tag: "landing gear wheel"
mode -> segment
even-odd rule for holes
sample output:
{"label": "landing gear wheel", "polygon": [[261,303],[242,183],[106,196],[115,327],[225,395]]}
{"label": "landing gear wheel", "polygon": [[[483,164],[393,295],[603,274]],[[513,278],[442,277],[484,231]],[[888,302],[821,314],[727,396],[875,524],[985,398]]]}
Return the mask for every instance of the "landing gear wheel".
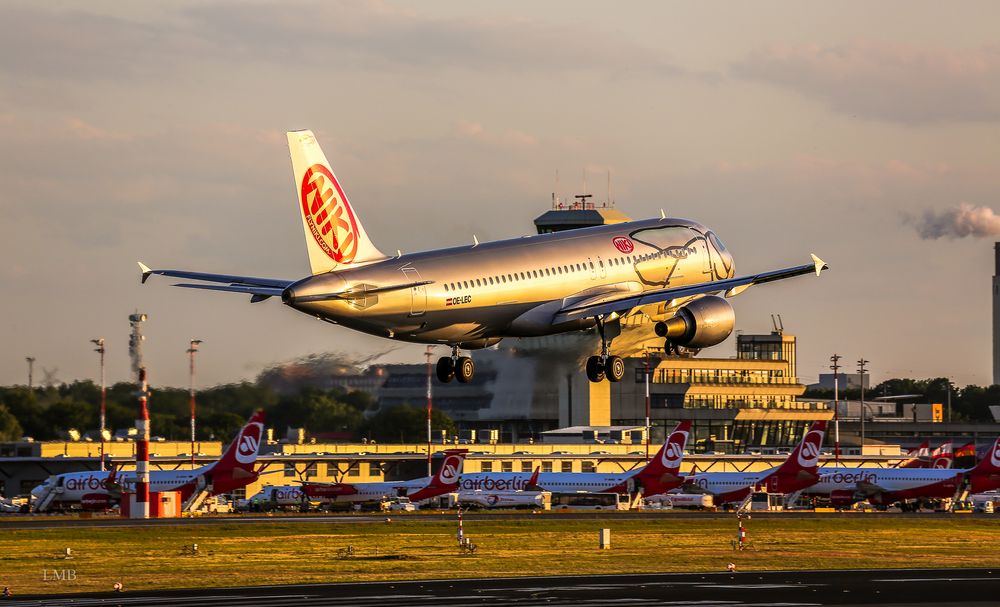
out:
{"label": "landing gear wheel", "polygon": [[612,355],[608,357],[604,365],[605,374],[610,382],[617,382],[621,381],[625,373],[625,367],[624,362],[621,357]]}
{"label": "landing gear wheel", "polygon": [[437,363],[436,372],[438,380],[443,383],[449,383],[455,376],[455,361],[450,357],[441,357]]}
{"label": "landing gear wheel", "polygon": [[456,362],[454,371],[456,379],[461,383],[469,383],[473,378],[475,370],[475,365],[473,361],[470,357],[459,357]]}
{"label": "landing gear wheel", "polygon": [[594,383],[599,383],[605,379],[605,371],[603,362],[599,356],[592,356],[587,359],[586,366],[586,373],[589,380]]}

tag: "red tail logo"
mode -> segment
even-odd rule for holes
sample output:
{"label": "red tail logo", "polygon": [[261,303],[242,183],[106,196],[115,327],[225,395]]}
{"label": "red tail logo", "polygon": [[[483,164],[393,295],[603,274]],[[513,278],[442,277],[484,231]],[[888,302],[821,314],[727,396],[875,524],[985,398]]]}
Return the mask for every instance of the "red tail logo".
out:
{"label": "red tail logo", "polygon": [[990,462],[994,468],[1000,468],[1000,438],[994,444],[990,452]]}
{"label": "red tail logo", "polygon": [[[358,230],[355,218],[340,185],[330,171],[324,165],[316,164],[307,169],[303,177],[300,196],[304,215],[312,235],[321,248],[330,258],[339,263],[350,263],[354,258],[358,249]],[[327,184],[332,184],[335,191]]]}
{"label": "red tail logo", "polygon": [[612,242],[616,249],[625,254],[631,254],[634,250],[634,244],[629,238],[625,237],[614,237]]}
{"label": "red tail logo", "polygon": [[676,431],[670,435],[668,443],[662,451],[661,460],[662,465],[668,469],[674,469],[680,466],[683,458],[684,444],[685,446],[689,433],[686,431]]}
{"label": "red tail logo", "polygon": [[821,450],[821,446],[824,436],[824,431],[811,430],[804,438],[798,456],[798,464],[803,468],[811,468],[817,465]]}
{"label": "red tail logo", "polygon": [[460,473],[460,469],[462,462],[462,458],[451,454],[444,462],[439,472],[439,478],[444,484],[451,485],[456,484]]}
{"label": "red tail logo", "polygon": [[258,452],[263,426],[257,422],[250,422],[244,429],[239,439],[234,457],[239,463],[246,464],[252,464],[255,460]]}

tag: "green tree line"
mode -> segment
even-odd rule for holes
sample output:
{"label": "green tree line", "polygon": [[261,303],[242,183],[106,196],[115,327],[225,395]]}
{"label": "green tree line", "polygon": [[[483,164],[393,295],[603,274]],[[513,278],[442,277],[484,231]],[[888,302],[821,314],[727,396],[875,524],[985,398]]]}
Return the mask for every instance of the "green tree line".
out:
{"label": "green tree line", "polygon": [[[385,442],[421,442],[426,439],[426,412],[424,407],[405,405],[377,411],[374,399],[367,393],[337,389],[325,390],[309,387],[295,393],[279,395],[269,388],[249,382],[211,387],[196,392],[197,418],[196,439],[229,441],[255,410],[264,409],[267,427],[274,429],[276,439],[284,438],[287,428],[305,428],[308,434],[344,433],[354,440],[365,438]],[[25,435],[38,440],[54,440],[71,427],[97,438],[96,430],[99,426],[100,387],[89,380],[29,390],[26,386],[0,387],[0,440],[16,440]],[[153,387],[149,399],[151,434],[171,440],[187,440],[190,436],[190,396],[186,389]],[[106,399],[106,425],[111,431],[133,427],[138,407],[136,385],[129,383],[119,383],[108,387]],[[455,433],[455,425],[447,415],[434,411],[433,428]]]}
{"label": "green tree line", "polygon": [[[947,404],[949,387],[951,391],[952,422],[989,422],[993,419],[988,407],[1000,404],[1000,385],[993,385],[986,387],[971,385],[961,388],[950,383],[949,378],[930,378],[921,380],[894,378],[882,382],[864,391],[866,400],[884,396],[920,395],[909,402],[940,403]],[[805,398],[833,399],[834,390],[813,390],[806,391]],[[860,389],[839,390],[839,400],[860,400]]]}

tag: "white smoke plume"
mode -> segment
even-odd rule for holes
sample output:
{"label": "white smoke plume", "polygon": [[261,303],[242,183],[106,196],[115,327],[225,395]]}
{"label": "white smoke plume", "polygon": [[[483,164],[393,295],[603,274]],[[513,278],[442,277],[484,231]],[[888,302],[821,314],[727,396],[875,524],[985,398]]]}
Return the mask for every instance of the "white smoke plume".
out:
{"label": "white smoke plume", "polygon": [[1000,218],[991,208],[983,206],[976,206],[963,202],[956,207],[939,212],[928,210],[920,217],[907,217],[907,222],[913,225],[922,239],[929,240],[935,240],[944,237],[953,239],[969,237],[983,238],[996,236],[1000,235]]}

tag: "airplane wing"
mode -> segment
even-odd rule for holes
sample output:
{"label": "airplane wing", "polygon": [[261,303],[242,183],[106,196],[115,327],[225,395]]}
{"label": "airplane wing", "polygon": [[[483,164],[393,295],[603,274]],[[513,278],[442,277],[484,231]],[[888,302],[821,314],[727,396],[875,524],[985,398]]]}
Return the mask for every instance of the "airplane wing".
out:
{"label": "airplane wing", "polygon": [[203,281],[211,283],[229,283],[227,284],[207,284],[179,283],[172,285],[188,288],[204,289],[249,294],[253,296],[251,301],[255,303],[273,296],[281,296],[284,289],[297,281],[289,280],[242,276],[171,270],[153,270],[141,262],[137,262],[141,271],[141,280],[144,284],[151,274],[155,274],[170,277]]}
{"label": "airplane wing", "polygon": [[586,302],[570,304],[555,314],[552,324],[559,324],[583,318],[609,315],[616,312],[622,314],[636,307],[697,295],[724,292],[729,297],[739,294],[751,286],[798,276],[815,272],[818,277],[823,270],[828,269],[828,265],[815,255],[811,255],[813,263],[751,275],[685,286],[649,291],[639,294],[630,294],[611,299],[604,298],[599,302],[590,303]]}

